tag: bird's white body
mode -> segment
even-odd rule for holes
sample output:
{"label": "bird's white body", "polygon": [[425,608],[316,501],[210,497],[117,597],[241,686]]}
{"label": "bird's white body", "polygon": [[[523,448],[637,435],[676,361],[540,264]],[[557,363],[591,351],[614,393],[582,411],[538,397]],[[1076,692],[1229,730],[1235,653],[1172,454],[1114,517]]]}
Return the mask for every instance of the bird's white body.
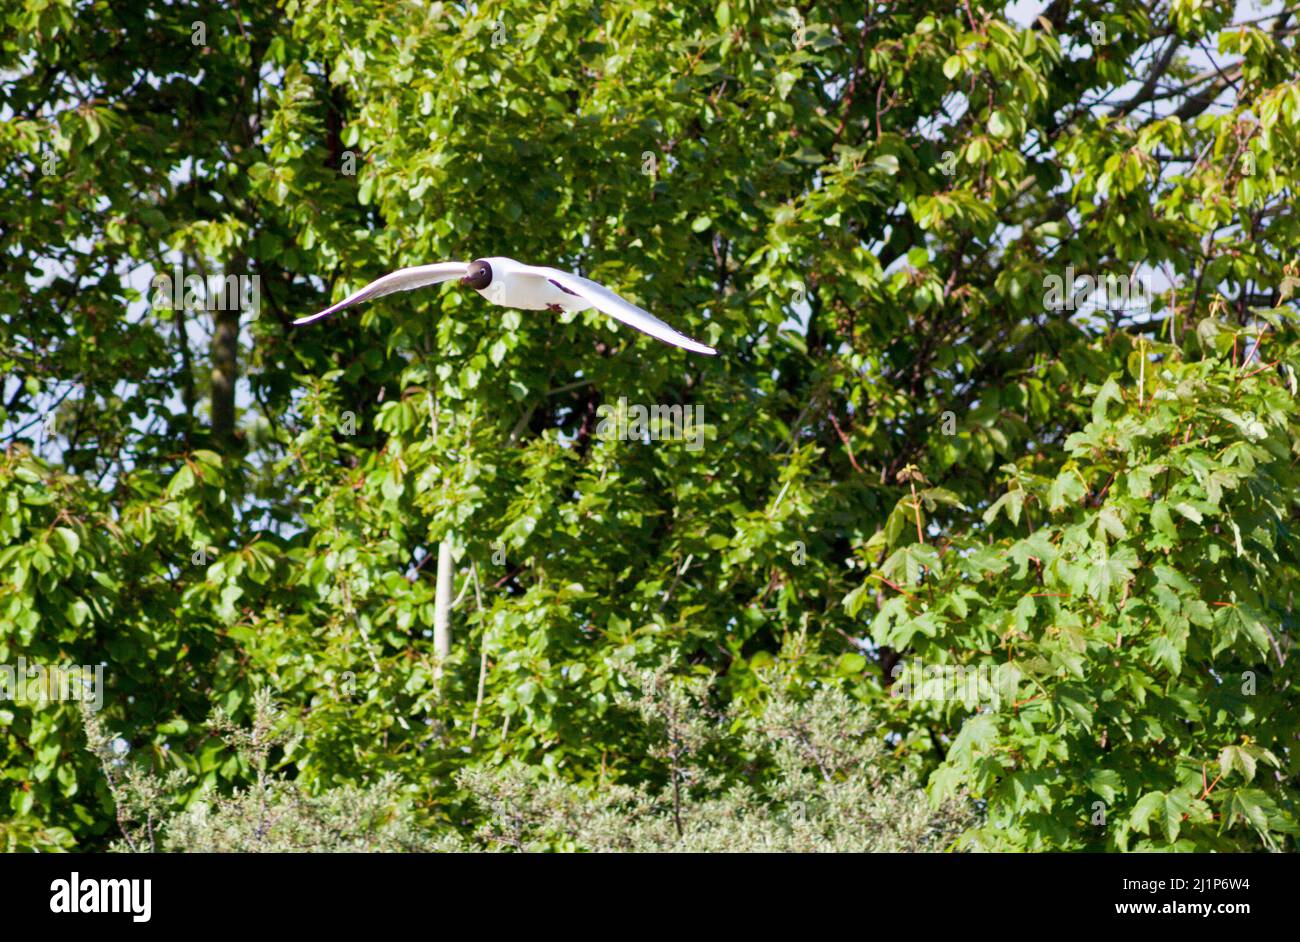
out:
{"label": "bird's white body", "polygon": [[[594,308],[659,340],[698,353],[714,355],[717,351],[688,337],[647,311],[627,301],[606,287],[582,277],[559,269],[527,265],[505,257],[486,257],[470,263],[453,261],[401,269],[379,278],[343,300],[316,314],[293,321],[295,325],[305,324],[331,315],[354,304],[399,291],[406,291],[455,279],[471,286],[490,303],[515,309],[575,312]],[[486,283],[477,288],[474,283],[484,279]]]}
{"label": "bird's white body", "polygon": [[477,292],[489,302],[500,306],[524,310],[546,310],[558,307],[566,312],[586,310],[594,305],[571,292],[565,292],[552,278],[538,277],[538,272],[561,277],[569,274],[557,270],[525,265],[505,257],[489,257],[481,260],[491,265],[494,280],[486,287]]}

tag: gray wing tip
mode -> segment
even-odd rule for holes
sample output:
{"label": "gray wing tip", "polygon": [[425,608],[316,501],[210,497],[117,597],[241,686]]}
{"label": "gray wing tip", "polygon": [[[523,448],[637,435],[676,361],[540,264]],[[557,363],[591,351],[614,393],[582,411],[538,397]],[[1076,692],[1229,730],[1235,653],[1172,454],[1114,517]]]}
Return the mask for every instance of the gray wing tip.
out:
{"label": "gray wing tip", "polygon": [[678,340],[670,342],[682,349],[699,354],[711,356],[717,356],[718,350],[684,335],[678,334]]}
{"label": "gray wing tip", "polygon": [[354,305],[366,299],[353,296],[328,307],[317,313],[299,318],[291,323],[295,326],[301,326],[333,315]]}

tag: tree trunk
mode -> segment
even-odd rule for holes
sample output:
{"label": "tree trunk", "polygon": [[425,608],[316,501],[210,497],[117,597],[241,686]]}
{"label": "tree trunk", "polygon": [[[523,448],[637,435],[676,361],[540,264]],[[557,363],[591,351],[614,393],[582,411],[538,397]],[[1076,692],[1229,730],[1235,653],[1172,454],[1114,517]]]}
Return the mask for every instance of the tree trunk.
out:
{"label": "tree trunk", "polygon": [[224,456],[231,456],[237,451],[235,393],[238,374],[237,352],[240,323],[240,311],[237,306],[232,309],[220,309],[214,312],[215,325],[211,353],[212,364],[210,402],[212,437],[214,448]]}
{"label": "tree trunk", "polygon": [[442,673],[442,664],[451,654],[451,634],[450,621],[452,598],[452,585],[453,565],[451,545],[447,538],[439,543],[437,571],[434,623],[434,646],[438,664],[437,672],[440,678]]}

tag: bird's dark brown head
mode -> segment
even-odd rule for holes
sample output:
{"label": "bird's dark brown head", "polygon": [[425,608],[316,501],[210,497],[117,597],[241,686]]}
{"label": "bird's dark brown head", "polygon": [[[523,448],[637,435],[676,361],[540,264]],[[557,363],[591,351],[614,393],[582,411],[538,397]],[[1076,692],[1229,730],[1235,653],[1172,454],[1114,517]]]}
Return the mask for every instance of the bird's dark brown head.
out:
{"label": "bird's dark brown head", "polygon": [[492,281],[492,268],[486,261],[476,260],[469,265],[465,276],[460,279],[460,283],[480,291],[487,287]]}

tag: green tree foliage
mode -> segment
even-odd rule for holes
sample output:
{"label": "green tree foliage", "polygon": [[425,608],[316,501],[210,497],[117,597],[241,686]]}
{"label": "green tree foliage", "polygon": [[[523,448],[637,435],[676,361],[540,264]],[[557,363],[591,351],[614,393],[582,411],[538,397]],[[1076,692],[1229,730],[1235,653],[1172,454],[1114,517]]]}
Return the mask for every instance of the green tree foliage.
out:
{"label": "green tree foliage", "polygon": [[[850,699],[937,805],[969,793],[985,812],[965,829],[976,846],[1015,849],[1294,849],[1296,837],[1296,404],[1300,89],[1295,17],[1237,16],[1228,0],[1056,0],[1018,20],[1000,3],[582,3],[461,5],[367,0],[167,4],[21,0],[5,7],[0,28],[0,662],[106,664],[105,724],[157,769],[184,771],[191,796],[249,786],[258,772],[201,722],[214,704],[243,724],[263,686],[284,705],[292,737],[273,763],[308,796],[395,776],[430,832],[491,825],[480,799],[524,771],[561,789],[623,786],[655,802],[676,773],[625,697],[629,670],[681,662],[711,678],[718,704],[758,718],[771,702],[832,687]],[[75,703],[0,703],[0,831],[9,847],[102,847],[116,832],[109,782],[85,744]],[[497,254],[571,267],[608,284],[721,352],[697,358],[611,324],[602,315],[507,312],[453,286],[391,296],[305,329],[289,323],[398,265]],[[602,406],[627,402],[702,408],[706,440],[621,440],[598,434]],[[258,310],[173,308],[148,283],[179,265],[182,273],[258,277]],[[445,540],[457,558],[452,656],[440,663],[433,650],[434,558]],[[914,667],[973,670],[994,688],[935,698],[903,677]],[[1074,274],[1150,285],[1139,305],[1075,304]],[[701,755],[709,774],[739,776],[750,746],[731,736]]]}

